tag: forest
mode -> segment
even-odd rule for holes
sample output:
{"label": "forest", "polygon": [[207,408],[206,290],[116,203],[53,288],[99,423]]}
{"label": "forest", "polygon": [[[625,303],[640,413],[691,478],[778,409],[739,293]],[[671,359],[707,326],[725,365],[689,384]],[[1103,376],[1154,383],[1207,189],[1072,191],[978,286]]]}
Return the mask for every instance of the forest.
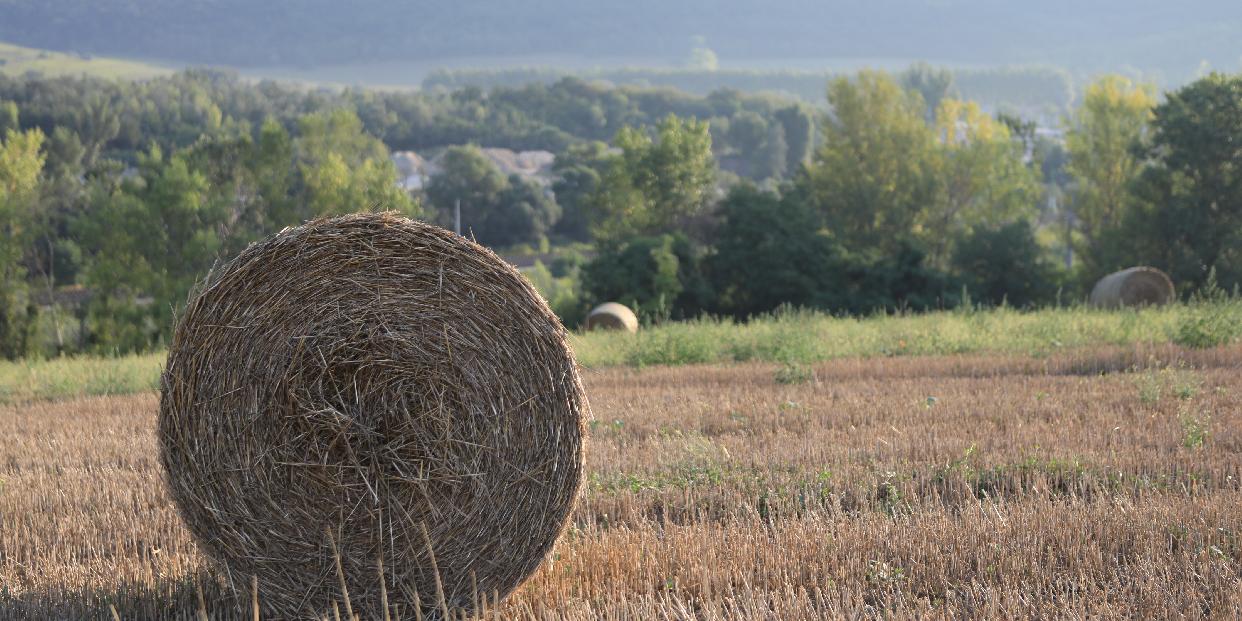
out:
{"label": "forest", "polygon": [[[157,349],[166,343],[172,318],[198,280],[253,241],[311,218],[361,210],[391,210],[449,226],[454,204],[461,204],[466,234],[509,255],[541,254],[526,273],[571,328],[597,302],[616,300],[632,305],[648,323],[710,315],[744,320],[790,306],[857,315],[996,304],[1024,308],[1076,302],[1099,276],[1130,265],[1153,265],[1169,272],[1183,295],[1234,288],[1242,281],[1242,154],[1242,77],[1215,73],[1164,95],[1149,84],[1109,75],[1092,82],[1051,133],[1016,115],[986,113],[980,104],[958,97],[947,71],[919,65],[901,73],[869,71],[832,78],[820,104],[724,89],[698,96],[669,89],[603,85],[569,77],[551,83],[406,92],[311,88],[243,80],[227,72],[193,70],[143,82],[86,78],[0,77],[0,301],[0,356],[11,358],[79,352],[121,353]],[[556,155],[547,184],[499,171],[480,148],[544,149]],[[390,152],[409,150],[438,154],[443,169],[416,192],[399,187]]]}

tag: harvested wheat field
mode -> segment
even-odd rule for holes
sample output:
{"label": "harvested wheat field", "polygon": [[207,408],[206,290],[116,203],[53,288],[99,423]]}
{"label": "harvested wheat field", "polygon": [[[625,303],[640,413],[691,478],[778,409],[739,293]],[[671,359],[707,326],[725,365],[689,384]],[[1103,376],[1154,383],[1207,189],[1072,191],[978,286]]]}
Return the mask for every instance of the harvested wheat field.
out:
{"label": "harvested wheat field", "polygon": [[[877,617],[980,618],[1239,618],[1242,601],[1242,346],[1190,352],[1166,345],[1041,357],[987,355],[853,359],[795,368],[756,364],[586,371],[584,378],[596,419],[590,424],[586,483],[570,528],[535,575],[500,605],[482,604],[489,619],[801,619]],[[251,584],[228,586],[194,546],[165,486],[156,443],[157,396],[149,394],[3,406],[0,422],[0,619],[111,618],[111,605],[122,619],[250,617]]]}

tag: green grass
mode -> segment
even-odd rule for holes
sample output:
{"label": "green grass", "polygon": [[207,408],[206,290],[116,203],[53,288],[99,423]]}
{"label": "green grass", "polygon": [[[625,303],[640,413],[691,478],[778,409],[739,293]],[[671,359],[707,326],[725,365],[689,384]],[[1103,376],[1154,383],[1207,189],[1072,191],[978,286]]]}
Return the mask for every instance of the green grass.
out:
{"label": "green grass", "polygon": [[[793,384],[813,377],[804,365],[841,357],[944,355],[977,352],[1013,353],[1041,358],[1058,351],[1109,345],[1177,343],[1188,325],[1201,325],[1203,316],[1242,316],[1242,300],[1235,299],[1140,310],[1101,311],[1078,307],[1023,312],[1010,309],[938,312],[914,315],[881,315],[859,318],[842,318],[806,311],[787,311],[745,323],[708,319],[646,327],[635,334],[616,332],[574,333],[570,341],[580,363],[587,368],[762,361],[781,363],[780,378]],[[117,394],[155,389],[165,354],[160,353],[112,358],[80,357],[0,363],[0,403],[101,394]],[[1178,394],[1180,384],[1170,375],[1167,388],[1162,375],[1159,389],[1147,398],[1156,400],[1160,393]],[[1213,342],[1229,343],[1237,339],[1225,338]]]}
{"label": "green grass", "polygon": [[1242,300],[1217,302],[1215,312],[1200,305],[1178,305],[1142,310],[1097,311],[1082,306],[1025,312],[1008,309],[964,312],[950,311],[911,315],[883,315],[859,318],[837,318],[819,313],[791,311],[741,324],[726,320],[706,319],[645,329],[634,335],[619,333],[576,334],[571,341],[580,362],[586,367],[667,365],[758,360],[789,364],[808,363],[845,357],[954,354],[976,352],[1015,353],[1040,357],[1062,350],[1095,346],[1176,342],[1180,334],[1206,312],[1235,314],[1242,310]]}
{"label": "green grass", "polygon": [[38,72],[46,76],[87,75],[113,79],[143,79],[172,73],[171,69],[137,61],[99,57],[85,57],[74,54],[48,51],[30,48],[4,43],[0,43],[0,74],[18,76],[30,71]]}
{"label": "green grass", "polygon": [[38,400],[59,399],[89,395],[123,394],[153,390],[157,387],[165,356],[161,351],[157,353],[109,358],[99,357],[68,357],[45,360],[30,360],[14,362],[0,362],[0,403],[22,402]]}

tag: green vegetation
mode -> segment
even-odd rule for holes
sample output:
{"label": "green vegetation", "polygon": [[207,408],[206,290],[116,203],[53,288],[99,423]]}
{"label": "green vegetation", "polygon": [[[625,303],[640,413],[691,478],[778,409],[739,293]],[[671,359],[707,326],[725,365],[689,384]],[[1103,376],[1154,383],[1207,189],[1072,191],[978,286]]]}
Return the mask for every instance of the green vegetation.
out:
{"label": "green vegetation", "polygon": [[[527,67],[510,69],[458,69],[434,71],[421,82],[424,89],[443,89],[517,87],[534,83],[552,84],[566,77],[626,86],[668,87],[702,95],[723,89],[732,89],[744,92],[766,92],[788,94],[808,102],[820,102],[825,84],[846,71],[773,69],[769,70],[670,68],[636,68],[570,70],[557,68]],[[924,64],[917,64],[903,75],[903,84],[921,91],[930,108],[934,111],[939,102],[927,96],[938,89],[940,94],[978,102],[989,107],[1020,111],[1031,116],[1054,117],[1069,109],[1076,97],[1073,77],[1063,69],[1033,66],[927,71]]]}
{"label": "green vegetation", "polygon": [[20,76],[31,72],[50,77],[87,75],[111,79],[141,79],[171,74],[173,70],[142,62],[100,57],[94,57],[29,48],[0,42],[0,74],[11,76]]}
{"label": "green vegetation", "polygon": [[0,361],[0,403],[7,403],[70,398],[91,395],[105,395],[126,394],[157,389],[165,358],[163,351],[148,354],[113,357],[96,357],[80,356],[42,360]]}
{"label": "green vegetation", "polygon": [[[1024,312],[1006,308],[980,311],[948,311],[911,315],[879,315],[845,319],[808,311],[783,311],[740,324],[727,319],[706,319],[649,326],[635,334],[604,331],[572,334],[570,341],[580,363],[589,368],[759,361],[779,363],[773,379],[781,384],[798,384],[815,380],[810,364],[837,358],[959,354],[973,352],[993,352],[1040,356],[1056,352],[1110,345],[1120,346],[1171,342],[1192,308],[1179,304],[1153,310],[1098,311],[1076,306]],[[165,354],[155,353],[114,357],[78,357],[0,362],[0,402],[54,399],[96,394],[119,394],[156,389]],[[1187,401],[1200,390],[1202,382],[1192,371],[1181,368],[1147,372],[1135,378],[1140,397],[1146,405],[1157,403],[1164,394]],[[1242,312],[1242,301],[1234,299],[1213,303],[1222,311]]]}
{"label": "green vegetation", "polygon": [[[641,330],[636,335],[602,332],[575,335],[572,344],[580,362],[586,367],[669,365],[725,362],[764,361],[795,365],[846,357],[859,357],[956,354],[974,352],[994,352],[1041,356],[1063,351],[1107,345],[1124,346],[1141,343],[1166,343],[1174,340],[1180,323],[1193,310],[1181,304],[1144,310],[1098,311],[1076,306],[1026,312],[1005,308],[982,311],[945,311],[916,314],[842,318],[806,311],[784,311],[742,324],[726,319],[704,319],[666,324]],[[1236,299],[1219,303],[1221,307],[1242,311],[1242,302]]]}
{"label": "green vegetation", "polygon": [[[141,82],[0,75],[0,358],[156,351],[167,344],[174,316],[196,283],[251,242],[311,218],[385,208],[448,226],[460,202],[465,233],[512,256],[542,255],[528,271],[568,326],[601,301],[625,302],[648,324],[713,316],[742,322],[786,306],[856,316],[1001,306],[1032,309],[1081,298],[1095,280],[1113,270],[1143,263],[1170,270],[1183,297],[1208,285],[1207,274],[1216,274],[1226,290],[1242,284],[1241,127],[1242,78],[1214,74],[1156,101],[1151,87],[1108,76],[1091,86],[1082,107],[1065,121],[1065,145],[1017,115],[986,115],[977,103],[955,97],[950,72],[920,64],[899,75],[869,70],[832,80],[826,91],[829,115],[784,98],[717,91],[702,98],[665,89],[617,88],[570,79],[522,87],[415,93],[309,90],[195,70]],[[1227,344],[1242,336],[1234,311],[1195,299],[1168,337],[1193,348]],[[715,351],[731,340],[682,341],[670,327],[669,344],[647,343],[629,355],[636,364],[757,357]],[[429,147],[406,157],[400,186],[389,149]],[[551,154],[512,154],[493,147],[550,148]]]}

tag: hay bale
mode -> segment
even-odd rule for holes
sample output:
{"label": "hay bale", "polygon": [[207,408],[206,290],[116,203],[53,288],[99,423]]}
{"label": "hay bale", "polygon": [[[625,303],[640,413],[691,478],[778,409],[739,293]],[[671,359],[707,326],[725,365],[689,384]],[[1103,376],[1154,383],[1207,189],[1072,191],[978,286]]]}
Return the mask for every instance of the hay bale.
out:
{"label": "hay bale", "polygon": [[638,330],[639,322],[633,311],[626,306],[615,302],[609,302],[599,305],[590,312],[586,321],[586,330],[602,329],[609,330],[623,330],[634,334]]}
{"label": "hay bale", "polygon": [[475,593],[507,595],[536,569],[565,526],[582,480],[584,419],[589,407],[561,324],[528,282],[491,251],[442,229],[385,213],[316,220],[252,245],[212,277],[188,305],[175,332],[162,382],[158,436],[173,500],[203,550],[222,564],[230,583],[245,589],[257,575],[261,599],[279,618],[317,617],[348,599],[353,610],[380,617],[381,584],[395,618],[412,618],[419,602],[427,619],[446,609],[472,610]]}
{"label": "hay bale", "polygon": [[1098,281],[1091,292],[1090,301],[1092,306],[1107,308],[1128,307],[1166,304],[1174,300],[1175,294],[1174,286],[1170,278],[1161,270],[1150,267],[1132,267],[1106,276]]}

